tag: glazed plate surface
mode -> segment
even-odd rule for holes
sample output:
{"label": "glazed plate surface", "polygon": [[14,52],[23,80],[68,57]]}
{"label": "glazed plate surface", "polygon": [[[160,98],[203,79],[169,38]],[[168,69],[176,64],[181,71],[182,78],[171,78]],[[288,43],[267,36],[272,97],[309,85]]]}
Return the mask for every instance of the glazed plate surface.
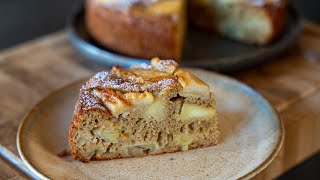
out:
{"label": "glazed plate surface", "polygon": [[68,150],[68,129],[80,87],[84,82],[74,83],[51,94],[38,103],[22,122],[17,137],[17,144],[20,156],[29,169],[40,178],[61,179],[183,179],[187,178],[194,179],[236,179],[240,178],[247,179],[254,176],[268,166],[276,156],[282,144],[284,136],[283,126],[276,113],[266,100],[256,92],[247,86],[231,78],[204,70],[192,69],[191,71],[209,84],[217,96],[217,103],[219,123],[221,134],[220,143],[216,146],[191,150],[190,151],[135,158],[120,159],[105,161],[93,161],[89,163],[84,163],[74,160],[71,156],[59,157],[58,153],[64,150]]}

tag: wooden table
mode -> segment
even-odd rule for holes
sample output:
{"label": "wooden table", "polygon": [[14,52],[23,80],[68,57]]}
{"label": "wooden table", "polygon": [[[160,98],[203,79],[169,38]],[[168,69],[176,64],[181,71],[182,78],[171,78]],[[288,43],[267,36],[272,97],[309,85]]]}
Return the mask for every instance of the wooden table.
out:
{"label": "wooden table", "polygon": [[[240,80],[246,83],[255,89],[268,99],[277,110],[285,126],[286,134],[285,142],[279,155],[270,166],[256,177],[256,179],[268,179],[276,177],[320,150],[320,30],[320,26],[310,23],[305,23],[305,28],[303,33],[294,47],[281,57],[272,60],[262,65],[246,70],[231,74],[235,78]],[[11,152],[17,156],[16,139],[16,135],[19,124],[27,112],[31,109],[33,105],[50,92],[72,82],[88,76],[94,72],[107,68],[100,65],[89,62],[78,55],[69,43],[65,32],[60,32],[2,51],[0,56],[0,155],[5,156]],[[0,179],[23,179],[28,177],[19,171],[24,167],[16,168],[0,157]],[[19,159],[7,157],[12,162],[21,163]]]}

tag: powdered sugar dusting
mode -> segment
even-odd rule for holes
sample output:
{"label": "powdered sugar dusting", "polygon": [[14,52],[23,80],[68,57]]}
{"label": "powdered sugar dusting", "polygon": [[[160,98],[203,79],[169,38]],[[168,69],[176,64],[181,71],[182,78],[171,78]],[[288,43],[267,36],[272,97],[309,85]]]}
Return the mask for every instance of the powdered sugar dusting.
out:
{"label": "powdered sugar dusting", "polygon": [[99,109],[105,112],[108,110],[100,103],[100,102],[98,98],[96,98],[92,91],[93,90],[85,90],[81,89],[80,92],[80,97],[81,97],[79,101],[82,106],[82,110],[95,109]]}
{"label": "powdered sugar dusting", "polygon": [[[102,102],[103,100],[96,96],[92,91],[97,90],[106,90],[106,89],[123,93],[138,92],[140,93],[145,92],[150,92],[157,96],[161,96],[164,95],[160,92],[167,92],[161,90],[168,90],[172,93],[178,93],[178,90],[182,88],[176,76],[172,75],[171,71],[175,69],[178,65],[175,61],[171,60],[162,60],[151,66],[146,64],[135,66],[129,69],[123,69],[119,66],[114,66],[111,71],[106,71],[98,72],[83,85],[80,91],[80,104],[82,105],[82,109],[86,110],[87,109],[96,108],[107,111],[107,109]],[[171,73],[163,73],[167,71]]]}
{"label": "powdered sugar dusting", "polygon": [[[172,60],[167,60],[165,61],[160,61],[154,68],[149,65],[145,64],[139,65],[134,67],[127,70],[123,70],[122,68],[114,66],[112,71],[103,71],[96,74],[88,81],[84,87],[84,89],[110,89],[115,91],[128,92],[142,92],[147,91],[155,93],[160,92],[162,89],[177,90],[181,88],[178,80],[175,76],[168,74],[164,74],[163,71],[168,71],[168,68],[179,66],[176,62]],[[160,76],[152,77],[154,76],[148,76],[148,74],[155,74]],[[145,72],[141,72],[140,70],[144,70]]]}
{"label": "powdered sugar dusting", "polygon": [[136,75],[132,78],[128,77],[127,78],[119,76],[115,74],[113,74],[107,71],[103,71],[98,73],[92,77],[84,87],[86,89],[111,89],[116,91],[127,92],[142,92],[146,91],[153,92],[158,92],[162,90],[163,89],[178,90],[180,87],[180,85],[177,78],[173,76],[169,77],[162,77],[164,78],[159,77],[158,80],[154,81],[148,80],[144,80],[144,83],[136,83],[135,80],[143,77]]}
{"label": "powdered sugar dusting", "polygon": [[154,83],[146,84],[146,89],[147,89],[152,92],[156,92],[163,89],[177,89],[177,81],[179,81],[175,78],[164,78]]}
{"label": "powdered sugar dusting", "polygon": [[173,60],[156,60],[154,61],[155,65],[155,69],[159,70],[159,71],[168,73],[172,74],[179,65],[178,63]]}
{"label": "powdered sugar dusting", "polygon": [[160,60],[158,64],[159,68],[167,68],[172,66],[177,67],[178,65],[178,63],[176,61],[172,60]]}
{"label": "powdered sugar dusting", "polygon": [[108,71],[104,71],[96,74],[90,79],[86,86],[86,89],[109,89],[127,92],[138,92],[143,91],[141,87],[142,86],[133,82],[127,81],[126,81],[122,78],[119,76]]}
{"label": "powdered sugar dusting", "polygon": [[142,63],[143,64],[134,65],[130,66],[130,69],[139,69],[148,70],[152,69],[152,66],[150,64]]}

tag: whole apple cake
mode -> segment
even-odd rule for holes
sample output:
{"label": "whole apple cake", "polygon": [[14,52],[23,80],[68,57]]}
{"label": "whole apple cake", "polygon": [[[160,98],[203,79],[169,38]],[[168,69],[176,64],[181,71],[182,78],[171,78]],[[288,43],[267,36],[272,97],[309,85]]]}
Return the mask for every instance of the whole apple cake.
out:
{"label": "whole apple cake", "polygon": [[221,36],[243,43],[259,45],[266,45],[271,43],[281,35],[285,29],[287,20],[288,0],[86,0],[85,9],[85,23],[88,30],[93,39],[105,47],[119,53],[135,57],[147,59],[157,56],[164,59],[169,59],[180,60],[182,55],[184,42],[186,38],[187,24],[191,24],[199,29],[210,30],[217,32]]}
{"label": "whole apple cake", "polygon": [[74,159],[78,159],[85,162],[92,160],[102,160],[160,154],[169,152],[184,151],[195,148],[209,146],[217,144],[219,135],[218,125],[214,94],[210,90],[210,86],[192,74],[182,69],[178,68],[178,64],[172,60],[162,60],[155,58],[151,60],[151,65],[144,64],[125,69],[115,65],[110,71],[104,71],[96,74],[91,78],[81,87],[78,101],[77,101],[69,131],[69,142]]}

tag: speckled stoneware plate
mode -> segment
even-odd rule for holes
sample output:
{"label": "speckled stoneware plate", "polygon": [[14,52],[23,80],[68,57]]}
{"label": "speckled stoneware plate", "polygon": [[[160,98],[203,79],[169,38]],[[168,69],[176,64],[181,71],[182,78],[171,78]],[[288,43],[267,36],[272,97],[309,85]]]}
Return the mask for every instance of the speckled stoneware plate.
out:
{"label": "speckled stoneware plate", "polygon": [[88,163],[84,163],[74,160],[71,156],[57,157],[58,153],[68,148],[68,129],[79,89],[83,82],[75,83],[53,93],[37,104],[24,120],[20,126],[17,138],[17,145],[20,156],[28,168],[37,176],[42,179],[48,178],[53,179],[187,179],[236,179],[240,178],[247,179],[254,176],[268,166],[278,153],[283,141],[284,135],[283,126],[276,113],[267,101],[255,91],[243,84],[230,78],[207,71],[193,69],[192,72],[210,84],[216,95],[221,134],[220,145],[174,153],[136,158],[119,159],[106,161],[95,161]]}
{"label": "speckled stoneware plate", "polygon": [[[189,28],[184,46],[182,61],[181,66],[196,67],[211,69],[222,72],[235,71],[261,63],[280,54],[293,45],[302,29],[302,17],[291,2],[287,12],[288,20],[286,28],[281,37],[271,44],[263,47],[242,44],[234,41],[222,38],[211,33],[196,30]],[[86,59],[101,62],[107,65],[114,64],[118,64],[122,66],[128,66],[145,62],[146,64],[150,61],[143,59],[139,59],[120,54],[103,47],[93,40],[88,32],[84,23],[84,13],[83,6],[79,5],[80,8],[76,8],[68,23],[67,27],[69,38],[72,44],[78,52],[86,57]]]}

